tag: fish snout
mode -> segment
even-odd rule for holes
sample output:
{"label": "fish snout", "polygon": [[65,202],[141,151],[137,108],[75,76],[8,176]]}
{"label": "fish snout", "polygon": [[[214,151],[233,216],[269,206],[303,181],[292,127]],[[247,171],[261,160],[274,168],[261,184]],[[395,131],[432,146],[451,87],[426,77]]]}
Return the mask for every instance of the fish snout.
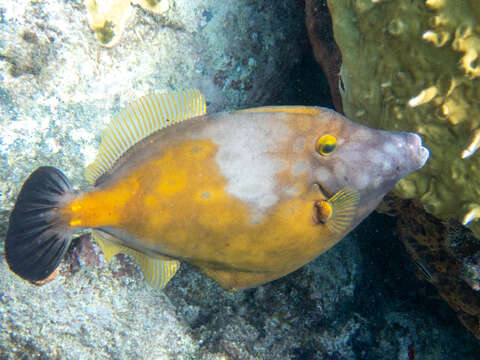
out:
{"label": "fish snout", "polygon": [[418,134],[405,132],[391,132],[386,137],[382,146],[383,160],[382,170],[383,178],[392,180],[395,182],[414,171],[419,169],[424,166],[430,156],[430,152],[422,143],[422,139]]}
{"label": "fish snout", "polygon": [[417,167],[414,170],[418,169],[424,166],[429,158],[430,154],[429,149],[423,146],[422,139],[419,134],[413,133],[406,133],[407,140],[406,138],[407,147],[410,153],[412,160],[412,165]]}
{"label": "fish snout", "polygon": [[399,133],[393,133],[390,139],[393,146],[386,146],[386,154],[388,159],[389,157],[395,169],[393,175],[396,181],[414,171],[419,169],[424,166],[428,159],[430,154],[429,150],[422,145],[422,139],[418,134],[414,133],[401,132]]}

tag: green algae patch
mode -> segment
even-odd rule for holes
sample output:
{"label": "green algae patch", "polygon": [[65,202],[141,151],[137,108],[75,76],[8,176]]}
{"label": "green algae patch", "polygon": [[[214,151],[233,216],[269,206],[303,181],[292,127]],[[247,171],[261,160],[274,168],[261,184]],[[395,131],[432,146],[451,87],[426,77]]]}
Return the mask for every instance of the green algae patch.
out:
{"label": "green algae patch", "polygon": [[376,0],[329,0],[328,5],[332,15],[335,39],[341,50],[343,62],[340,74],[343,82],[342,100],[345,114],[353,120],[378,128],[416,132],[422,135],[425,145],[431,150],[431,157],[427,166],[404,179],[396,186],[395,192],[403,198],[420,198],[427,211],[442,219],[454,218],[470,226],[476,235],[480,238],[480,222],[476,221],[480,214],[480,153],[475,153],[480,144],[480,102],[480,3],[476,0],[428,0],[398,1]]}

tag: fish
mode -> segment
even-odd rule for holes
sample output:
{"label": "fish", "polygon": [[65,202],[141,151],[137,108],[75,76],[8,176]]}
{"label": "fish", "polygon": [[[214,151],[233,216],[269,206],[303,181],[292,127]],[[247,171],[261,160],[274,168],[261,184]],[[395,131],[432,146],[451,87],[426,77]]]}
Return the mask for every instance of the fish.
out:
{"label": "fish", "polygon": [[108,261],[118,253],[128,254],[136,259],[148,283],[157,288],[163,288],[179,269],[181,262],[188,262],[226,289],[233,291],[258,286],[286,275],[308,263],[335,245],[373,211],[399,179],[424,166],[430,154],[417,133],[376,130],[353,122],[335,111],[321,107],[295,106],[266,106],[207,115],[205,98],[196,88],[184,91],[150,94],[135,100],[113,118],[105,131],[95,161],[86,168],[85,175],[92,187],[81,190],[73,189],[65,175],[56,167],[42,166],[33,171],[23,184],[11,213],[4,246],[7,265],[18,276],[34,284],[42,284],[54,277],[75,233],[89,231],[98,243]]}

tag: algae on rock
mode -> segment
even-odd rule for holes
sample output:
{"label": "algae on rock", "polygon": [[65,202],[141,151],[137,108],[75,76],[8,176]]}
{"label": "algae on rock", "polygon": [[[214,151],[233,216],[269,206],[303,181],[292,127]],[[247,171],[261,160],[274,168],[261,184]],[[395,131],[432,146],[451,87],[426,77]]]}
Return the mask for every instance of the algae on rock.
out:
{"label": "algae on rock", "polygon": [[480,98],[480,3],[476,0],[427,0],[399,1],[369,0],[329,0],[328,4],[332,15],[335,39],[341,50],[343,62],[341,72],[344,89],[342,96],[345,114],[354,120],[374,127],[395,130],[413,131],[422,135],[425,144],[431,151],[431,157],[426,167],[402,180],[395,188],[396,193],[403,197],[420,199],[428,211],[441,219],[454,218],[470,225],[476,236],[480,238],[480,222],[475,221],[480,215],[480,154],[474,154],[480,142]]}
{"label": "algae on rock", "polygon": [[131,5],[139,5],[143,8],[156,14],[161,14],[165,12],[169,9],[169,5],[168,0],[86,0],[85,5],[87,9],[89,26],[94,31],[96,39],[103,45],[109,47],[117,44],[128,20],[133,15],[133,9]]}

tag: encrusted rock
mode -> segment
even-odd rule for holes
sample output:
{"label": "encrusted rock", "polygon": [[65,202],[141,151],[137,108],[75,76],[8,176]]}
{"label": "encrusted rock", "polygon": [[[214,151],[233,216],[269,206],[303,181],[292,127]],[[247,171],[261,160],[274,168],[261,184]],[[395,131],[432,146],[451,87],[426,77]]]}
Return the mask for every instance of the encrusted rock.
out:
{"label": "encrusted rock", "polygon": [[398,215],[397,220],[399,235],[407,250],[416,264],[416,272],[418,277],[427,281],[434,285],[443,299],[449,304],[465,327],[469,329],[480,340],[480,292],[479,283],[480,265],[478,259],[480,252],[480,240],[473,236],[471,231],[456,221],[443,222],[425,212],[418,201],[403,200],[391,195],[385,199],[393,214]]}

